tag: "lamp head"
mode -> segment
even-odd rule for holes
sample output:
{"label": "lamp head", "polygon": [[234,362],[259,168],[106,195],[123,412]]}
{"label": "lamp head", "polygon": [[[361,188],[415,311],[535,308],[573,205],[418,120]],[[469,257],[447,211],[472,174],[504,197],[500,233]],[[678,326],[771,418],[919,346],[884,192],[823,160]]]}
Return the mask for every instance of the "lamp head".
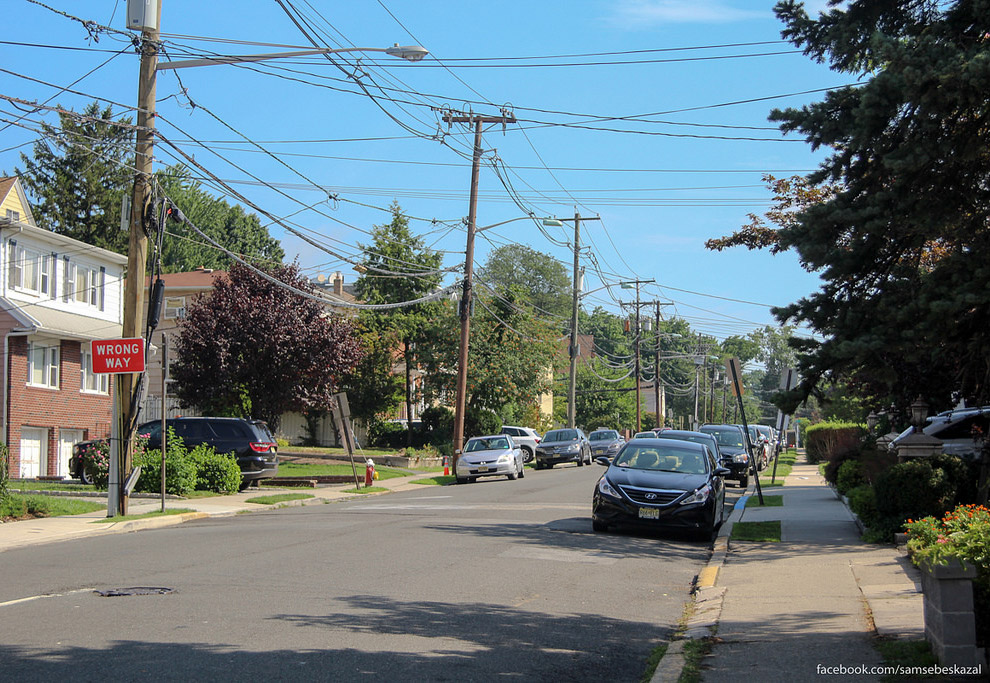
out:
{"label": "lamp head", "polygon": [[428,50],[419,45],[405,46],[399,46],[397,43],[385,50],[386,54],[404,59],[413,62],[419,61],[429,54]]}

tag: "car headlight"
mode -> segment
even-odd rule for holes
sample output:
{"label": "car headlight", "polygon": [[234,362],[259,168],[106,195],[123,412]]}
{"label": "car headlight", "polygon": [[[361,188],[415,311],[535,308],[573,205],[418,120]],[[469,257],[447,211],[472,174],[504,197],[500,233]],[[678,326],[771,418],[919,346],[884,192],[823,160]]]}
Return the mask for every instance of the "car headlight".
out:
{"label": "car headlight", "polygon": [[498,462],[501,463],[509,462],[512,458],[511,454],[502,454],[498,459]]}
{"label": "car headlight", "polygon": [[680,505],[695,504],[706,502],[712,492],[712,488],[708,483],[697,490],[691,495],[681,501]]}
{"label": "car headlight", "polygon": [[566,450],[569,451],[576,451],[580,449],[580,444],[575,443],[570,445],[568,445]]}
{"label": "car headlight", "polygon": [[618,451],[621,445],[622,444],[616,443],[612,444],[608,446],[608,451]]}
{"label": "car headlight", "polygon": [[621,498],[620,494],[611,485],[608,481],[605,476],[602,476],[598,483],[598,491],[603,494],[615,498]]}
{"label": "car headlight", "polygon": [[748,455],[744,453],[740,453],[732,457],[733,462],[740,463],[744,463],[748,462]]}

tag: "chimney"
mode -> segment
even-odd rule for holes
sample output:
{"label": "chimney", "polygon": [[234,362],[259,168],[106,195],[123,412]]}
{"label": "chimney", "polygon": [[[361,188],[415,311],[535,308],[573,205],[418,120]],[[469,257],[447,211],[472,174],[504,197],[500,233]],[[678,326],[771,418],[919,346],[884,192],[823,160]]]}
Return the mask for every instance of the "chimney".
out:
{"label": "chimney", "polygon": [[334,274],[335,276],[333,283],[333,291],[334,295],[339,296],[343,295],[343,277],[342,272],[339,271]]}

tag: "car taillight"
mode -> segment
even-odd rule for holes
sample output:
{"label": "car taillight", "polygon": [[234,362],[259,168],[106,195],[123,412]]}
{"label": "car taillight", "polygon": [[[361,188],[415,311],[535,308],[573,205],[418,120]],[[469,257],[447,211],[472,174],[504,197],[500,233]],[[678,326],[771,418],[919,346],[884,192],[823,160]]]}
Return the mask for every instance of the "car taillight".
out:
{"label": "car taillight", "polygon": [[251,449],[255,452],[262,453],[270,452],[276,445],[275,443],[265,442],[251,442],[250,445]]}

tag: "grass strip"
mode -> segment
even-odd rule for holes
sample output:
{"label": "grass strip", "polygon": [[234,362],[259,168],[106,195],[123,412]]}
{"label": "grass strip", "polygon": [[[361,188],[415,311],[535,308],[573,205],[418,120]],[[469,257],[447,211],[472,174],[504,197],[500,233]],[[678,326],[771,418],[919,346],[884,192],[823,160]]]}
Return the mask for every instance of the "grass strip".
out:
{"label": "grass strip", "polygon": [[414,480],[410,483],[422,485],[443,485],[455,483],[456,479],[453,475],[446,476],[442,475],[437,477],[427,478],[423,478]]}
{"label": "grass strip", "polygon": [[747,507],[783,507],[783,495],[764,495],[763,498],[764,504],[761,506],[760,503],[759,496],[753,495],[747,499],[746,506]]}
{"label": "grass strip", "polygon": [[[163,513],[161,510],[140,514],[134,514],[112,517],[104,519],[96,520],[95,523],[113,523],[143,519],[189,513],[195,512],[195,510],[183,508],[176,508],[172,509],[166,509]],[[105,505],[100,506],[105,508]]]}
{"label": "grass strip", "polygon": [[702,660],[712,651],[713,647],[712,640],[708,638],[689,640],[684,643],[682,652],[685,663],[678,681],[681,683],[698,683],[702,680],[701,671]]}
{"label": "grass strip", "polygon": [[30,515],[46,517],[63,516],[82,514],[106,508],[106,502],[100,502],[77,500],[67,498],[30,494],[11,494],[0,502],[0,517],[12,517],[16,518]]}
{"label": "grass strip", "polygon": [[[337,476],[353,476],[353,471],[350,464],[317,464],[284,462],[279,464],[278,477]],[[386,467],[375,467],[380,479],[386,479],[410,476],[409,472],[398,469]],[[356,463],[358,476],[363,479],[365,472],[365,464]]]}
{"label": "grass strip", "polygon": [[[883,658],[885,665],[904,668],[923,667],[932,667],[938,664],[937,658],[932,654],[930,646],[925,640],[897,640],[879,639],[873,644]],[[888,675],[881,677],[881,681],[889,683],[899,680],[904,680],[903,676]],[[948,677],[932,676],[920,676],[913,680],[952,680]]]}
{"label": "grass strip", "polygon": [[370,487],[363,487],[359,489],[347,489],[342,492],[346,493],[361,494],[376,493],[385,492],[389,490],[389,489],[385,487],[372,486]]}
{"label": "grass strip", "polygon": [[313,499],[315,495],[299,493],[285,493],[283,494],[276,494],[272,495],[255,497],[247,499],[246,502],[260,504],[271,505],[294,500]]}
{"label": "grass strip", "polygon": [[731,539],[738,541],[763,542],[780,542],[781,538],[781,524],[779,520],[773,521],[747,522],[736,522],[732,527]]}

